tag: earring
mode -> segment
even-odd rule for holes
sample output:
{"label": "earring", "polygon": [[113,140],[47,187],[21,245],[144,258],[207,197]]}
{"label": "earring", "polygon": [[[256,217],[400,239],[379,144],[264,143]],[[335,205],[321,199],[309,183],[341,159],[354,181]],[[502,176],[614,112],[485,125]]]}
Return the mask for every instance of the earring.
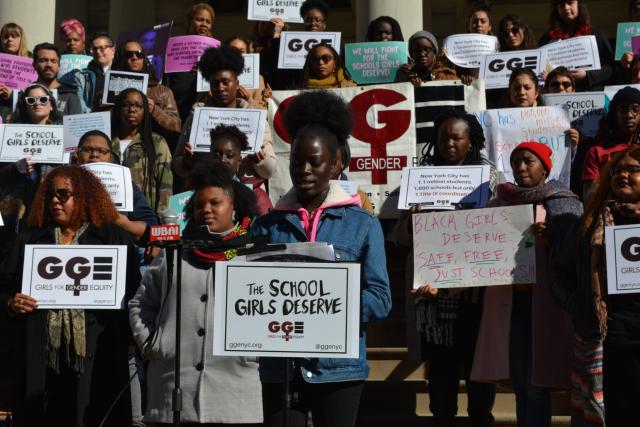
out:
{"label": "earring", "polygon": [[231,215],[232,222],[234,222],[235,223],[237,219],[237,215],[235,210],[232,211],[232,217]]}

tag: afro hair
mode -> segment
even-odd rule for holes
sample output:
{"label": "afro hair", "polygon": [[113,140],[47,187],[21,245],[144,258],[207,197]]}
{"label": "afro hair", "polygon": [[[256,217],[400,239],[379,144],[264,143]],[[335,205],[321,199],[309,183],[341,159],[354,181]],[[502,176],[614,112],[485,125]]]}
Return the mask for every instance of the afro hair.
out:
{"label": "afro hair", "polygon": [[211,148],[213,151],[213,146],[215,139],[223,136],[228,138],[238,147],[239,151],[245,151],[249,149],[249,142],[246,134],[241,131],[237,126],[231,125],[220,124],[210,131],[210,138],[212,143]]}
{"label": "afro hair", "polygon": [[211,75],[221,70],[229,70],[233,72],[238,76],[244,71],[244,59],[238,50],[228,45],[222,45],[219,47],[206,49],[202,55],[197,65],[203,76],[208,80]]}
{"label": "afro hair", "polygon": [[322,0],[308,0],[303,2],[300,8],[300,16],[304,19],[308,12],[313,9],[318,9],[323,15],[325,19],[329,19],[330,7],[326,2]]}

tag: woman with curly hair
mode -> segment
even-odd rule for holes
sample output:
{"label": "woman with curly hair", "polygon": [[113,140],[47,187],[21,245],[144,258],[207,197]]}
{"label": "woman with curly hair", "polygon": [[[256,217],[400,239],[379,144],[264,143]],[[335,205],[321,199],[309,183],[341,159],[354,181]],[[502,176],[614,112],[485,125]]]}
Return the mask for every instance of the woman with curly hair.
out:
{"label": "woman with curly hair", "polygon": [[[173,415],[171,402],[174,385],[174,359],[177,350],[181,351],[182,422],[188,425],[223,425],[248,426],[263,422],[262,405],[257,360],[250,357],[224,357],[212,355],[213,338],[214,282],[214,269],[216,261],[232,260],[236,255],[237,250],[250,242],[248,231],[256,212],[254,194],[237,180],[216,160],[209,158],[196,166],[188,178],[195,191],[184,210],[187,222],[182,238],[188,240],[209,241],[210,245],[205,249],[184,249],[181,260],[169,261],[164,252],[159,255],[145,274],[136,294],[129,304],[130,322],[134,337],[144,358],[149,360],[146,378],[148,389],[145,421],[155,422],[157,426],[172,426]],[[182,311],[190,314],[181,318],[182,340],[180,349],[175,348],[175,323],[174,312],[176,289],[167,284],[167,262],[181,263],[182,281]]]}
{"label": "woman with curly hair", "polygon": [[61,166],[49,173],[38,190],[28,220],[29,228],[20,234],[9,257],[3,263],[0,273],[0,315],[14,326],[16,332],[14,369],[17,401],[14,413],[16,426],[53,425],[80,426],[97,426],[104,420],[107,426],[131,425],[130,399],[122,394],[129,382],[127,358],[127,348],[130,337],[125,310],[38,309],[38,300],[21,292],[25,246],[31,244],[84,245],[127,245],[127,263],[125,301],[132,296],[139,281],[138,262],[133,242],[129,234],[114,224],[118,214],[105,187],[89,170],[79,166]]}
{"label": "woman with curly hair", "polygon": [[[475,426],[489,426],[493,419],[491,412],[495,398],[495,385],[472,382],[469,378],[482,310],[483,288],[472,288],[453,295],[445,290],[439,290],[430,284],[426,283],[419,288],[411,291],[415,298],[409,302],[407,321],[408,336],[413,348],[429,363],[429,382],[430,410],[433,414],[436,425],[451,426],[456,422],[458,386],[461,377],[465,379],[469,403],[468,410],[471,424]],[[483,154],[485,138],[482,128],[475,116],[451,109],[445,112],[435,120],[432,139],[424,148],[420,166],[445,166],[490,165],[490,194],[494,192],[496,185],[505,178]],[[397,233],[398,244],[408,247],[413,247],[413,235],[411,223],[411,214],[424,211],[418,206],[403,212],[398,220]],[[413,283],[413,257],[409,255],[407,266],[407,287],[411,290]],[[467,209],[470,207],[460,205],[455,209]]]}
{"label": "woman with curly hair", "polygon": [[599,70],[586,71],[577,69],[571,71],[577,86],[577,91],[591,91],[602,90],[614,73],[615,65],[615,60],[613,52],[607,37],[603,32],[592,26],[587,7],[586,0],[551,0],[550,28],[542,37],[539,42],[540,47],[555,41],[581,36],[593,35],[596,39],[601,65]]}
{"label": "woman with curly hair", "polygon": [[342,58],[336,50],[329,44],[322,42],[313,46],[309,51],[303,67],[303,76],[302,89],[323,89],[334,88],[355,87],[357,85],[350,77]]}
{"label": "woman with curly hair", "polygon": [[[359,196],[348,195],[339,184],[330,180],[340,171],[337,157],[341,146],[347,143],[352,127],[351,114],[345,102],[329,91],[307,91],[295,97],[285,112],[284,124],[292,138],[289,171],[293,186],[278,202],[272,212],[256,220],[250,233],[256,237],[265,235],[269,243],[324,242],[332,244],[336,253],[336,260],[361,263],[361,305],[360,318],[363,326],[387,316],[391,307],[391,298],[382,230],[379,222],[373,215],[361,209]],[[302,417],[311,411],[314,427],[355,426],[361,392],[368,374],[365,336],[361,333],[359,359],[303,358],[294,360],[295,371],[292,388],[300,397],[293,405]],[[282,409],[282,391],[283,365],[281,359],[260,358],[260,375],[263,386],[265,426],[281,426],[278,414]]]}

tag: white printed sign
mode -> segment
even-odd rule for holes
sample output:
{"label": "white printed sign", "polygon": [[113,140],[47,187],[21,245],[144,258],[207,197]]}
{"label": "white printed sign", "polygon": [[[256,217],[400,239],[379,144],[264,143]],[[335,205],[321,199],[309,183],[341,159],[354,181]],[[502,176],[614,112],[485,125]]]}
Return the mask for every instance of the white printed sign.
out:
{"label": "white printed sign", "polygon": [[412,215],[414,251],[414,289],[428,283],[437,288],[450,288],[536,283],[536,272],[534,239],[529,229],[533,222],[533,205],[521,205],[507,207],[453,211],[437,211]]}
{"label": "white printed sign", "polygon": [[484,55],[492,54],[499,51],[499,42],[496,36],[477,34],[455,34],[447,37],[444,42],[443,47],[446,51],[446,57],[457,66],[468,68],[479,68],[481,64],[481,60]]}
{"label": "white printed sign", "polygon": [[107,245],[25,245],[25,252],[22,285],[22,293],[29,295],[38,300],[38,309],[60,309],[64,308],[85,309],[125,309],[124,298],[126,283],[127,246]]}
{"label": "white printed sign", "polygon": [[640,293],[640,226],[636,224],[610,227],[605,227],[606,256],[607,270],[607,277],[608,295],[635,293]]}
{"label": "white printed sign", "polygon": [[0,156],[0,162],[14,162],[26,157],[30,156],[34,162],[59,164],[64,163],[63,125],[37,125],[15,124],[5,124],[0,126],[1,137]]}
{"label": "white printed sign", "polygon": [[577,69],[586,71],[591,70],[599,70],[601,67],[597,42],[595,36],[584,36],[574,37],[545,45],[541,49],[545,54],[547,63],[553,68],[564,66],[571,70]]}
{"label": "white printed sign", "polygon": [[341,36],[341,32],[305,32],[283,31],[281,34],[281,39],[278,60],[278,69],[303,69],[308,51],[317,44],[323,42],[332,46],[336,51],[340,51]]}
{"label": "white printed sign", "polygon": [[545,106],[552,106],[559,105],[567,110],[571,121],[571,127],[580,130],[583,135],[594,138],[599,128],[599,121],[605,114],[605,96],[604,92],[581,92],[579,93],[569,93],[547,94],[543,95]]}
{"label": "white printed sign", "polygon": [[[244,62],[243,72],[238,77],[241,86],[242,86],[246,89],[258,89],[260,85],[260,54],[243,54]],[[197,81],[197,92],[209,92],[210,88],[209,82],[205,79],[200,70],[198,70]]]}
{"label": "white printed sign", "polygon": [[534,141],[546,144],[552,151],[552,158],[553,166],[548,179],[556,179],[569,186],[571,166],[571,151],[570,142],[565,133],[571,126],[569,119],[568,112],[558,105],[549,107],[494,109],[473,113],[483,127],[486,140],[485,145],[490,159],[509,181],[513,182],[513,175],[510,163],[510,156],[516,146],[522,141]]}
{"label": "white printed sign", "polygon": [[545,68],[546,60],[543,50],[521,50],[519,51],[503,52],[481,56],[480,71],[479,79],[485,80],[485,85],[486,89],[504,88],[508,87],[509,78],[514,70],[522,68],[530,68],[535,74],[539,76]]}
{"label": "white printed sign", "polygon": [[73,151],[77,147],[81,137],[87,132],[94,130],[98,130],[110,137],[111,133],[111,111],[104,111],[95,113],[66,115],[63,117],[64,139],[64,145],[65,151]]}
{"label": "white printed sign", "polygon": [[189,142],[194,148],[194,152],[210,152],[211,140],[210,133],[213,128],[220,124],[233,125],[239,128],[247,137],[249,141],[249,152],[254,152],[260,149],[263,142],[267,111],[259,109],[229,108],[198,107],[194,110],[193,119]]}
{"label": "white printed sign", "polygon": [[295,23],[303,23],[303,19],[300,15],[300,8],[304,0],[248,0],[248,6],[247,19],[257,21],[268,21],[274,18],[281,18],[284,22]]}
{"label": "white printed sign", "polygon": [[121,71],[110,70],[105,73],[105,81],[102,99],[102,105],[113,105],[118,95],[123,91],[130,88],[134,88],[146,95],[147,91],[149,75],[144,73],[137,73]]}
{"label": "white printed sign", "polygon": [[215,274],[214,335],[213,355],[231,356],[310,357],[357,358],[359,354],[360,302],[360,265],[344,263],[217,262]]}
{"label": "white printed sign", "polygon": [[99,162],[83,164],[83,166],[92,171],[101,181],[110,195],[112,200],[118,211],[128,212],[132,212],[134,208],[132,180],[130,168],[112,163]]}
{"label": "white printed sign", "polygon": [[481,166],[461,166],[457,167],[445,166],[433,166],[406,168],[403,170],[398,209],[409,209],[413,205],[419,205],[426,209],[436,209],[451,210],[460,204],[468,204],[474,207],[485,207],[489,194],[490,165]]}

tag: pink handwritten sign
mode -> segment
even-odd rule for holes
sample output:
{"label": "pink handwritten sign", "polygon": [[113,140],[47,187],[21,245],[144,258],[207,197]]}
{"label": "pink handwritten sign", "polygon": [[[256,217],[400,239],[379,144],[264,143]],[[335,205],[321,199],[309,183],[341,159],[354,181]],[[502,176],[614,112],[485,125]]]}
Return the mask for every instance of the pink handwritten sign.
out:
{"label": "pink handwritten sign", "polygon": [[3,84],[12,89],[24,89],[32,83],[36,81],[38,77],[33,65],[33,58],[23,57],[15,55],[0,53],[0,84]]}
{"label": "pink handwritten sign", "polygon": [[414,289],[427,283],[437,288],[452,288],[534,283],[536,279],[534,240],[529,229],[533,222],[534,211],[531,205],[413,214],[412,218],[414,237]]}
{"label": "pink handwritten sign", "polygon": [[636,55],[640,55],[640,36],[633,36],[631,40],[632,49],[634,56]]}
{"label": "pink handwritten sign", "polygon": [[198,59],[207,48],[213,47],[217,48],[222,43],[216,39],[204,36],[192,35],[184,36],[171,37],[168,42],[166,54],[165,69],[166,73],[182,72],[191,71],[193,67],[197,64]]}

